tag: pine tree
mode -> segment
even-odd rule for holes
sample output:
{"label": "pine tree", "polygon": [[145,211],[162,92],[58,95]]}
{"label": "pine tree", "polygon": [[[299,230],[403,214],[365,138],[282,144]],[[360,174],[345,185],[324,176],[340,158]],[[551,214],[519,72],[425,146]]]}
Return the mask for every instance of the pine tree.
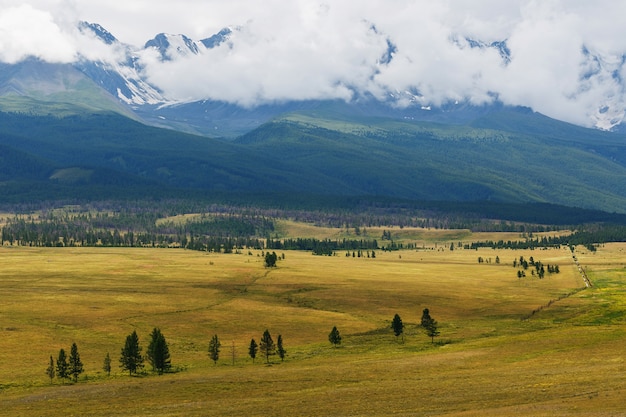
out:
{"label": "pine tree", "polygon": [[276,350],[278,354],[281,359],[281,361],[284,361],[284,358],[286,354],[286,351],[283,346],[283,342],[282,335],[278,335],[277,341]]}
{"label": "pine tree", "polygon": [[421,320],[421,325],[422,327],[426,327],[427,324],[431,318],[429,313],[429,309],[427,308],[426,307],[423,311],[423,312]]}
{"label": "pine tree", "polygon": [[258,350],[258,346],[254,339],[251,339],[251,341],[249,347],[249,356],[252,358],[253,362],[253,364]]}
{"label": "pine tree", "polygon": [[141,355],[141,349],[136,331],[133,331],[133,333],[127,336],[124,348],[121,349],[120,366],[123,370],[128,370],[130,375],[136,373],[139,369],[143,368],[143,358]]}
{"label": "pine tree", "polygon": [[266,362],[269,363],[269,356],[276,354],[275,349],[276,350],[274,342],[268,329],[266,329],[261,339],[259,346],[259,351],[266,356]]}
{"label": "pine tree", "polygon": [[403,340],[403,330],[404,326],[400,317],[397,313],[395,315],[392,321],[391,327],[393,330],[396,337],[402,335],[402,342]]}
{"label": "pine tree", "polygon": [[65,349],[60,349],[56,365],[56,373],[58,378],[60,379],[64,379],[69,377],[68,370],[68,366],[66,354],[64,350]]}
{"label": "pine tree", "polygon": [[434,343],[434,337],[438,336],[440,333],[438,329],[438,325],[437,321],[432,318],[430,318],[425,326],[426,332],[429,337],[431,337],[431,343]]}
{"label": "pine tree", "polygon": [[48,368],[46,369],[46,373],[47,375],[50,379],[50,383],[52,384],[53,379],[55,375],[55,368],[54,361],[52,356],[51,354]]}
{"label": "pine tree", "polygon": [[81,362],[76,343],[73,343],[71,349],[69,359],[69,373],[73,378],[76,383],[79,375],[83,372],[83,363]]}
{"label": "pine tree", "polygon": [[336,326],[334,326],[330,333],[328,337],[331,344],[332,344],[336,347],[337,345],[341,344],[341,336]]}
{"label": "pine tree", "polygon": [[154,328],[151,334],[151,339],[146,353],[148,361],[152,366],[153,371],[157,371],[159,375],[162,374],[171,368],[171,362],[168,345],[164,336],[158,328]]}
{"label": "pine tree", "polygon": [[111,360],[108,351],[104,359],[103,365],[103,369],[107,374],[107,376],[110,376],[111,368]]}
{"label": "pine tree", "polygon": [[219,355],[221,344],[219,340],[217,335],[214,335],[210,340],[208,348],[209,356],[214,362],[215,365],[219,359]]}

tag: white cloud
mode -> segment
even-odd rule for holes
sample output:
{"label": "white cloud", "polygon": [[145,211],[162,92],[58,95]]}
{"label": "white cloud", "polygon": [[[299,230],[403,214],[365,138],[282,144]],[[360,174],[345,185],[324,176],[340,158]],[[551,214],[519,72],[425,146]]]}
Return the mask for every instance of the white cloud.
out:
{"label": "white cloud", "polygon": [[34,8],[27,4],[16,6],[4,7],[0,8],[0,61],[11,63],[19,62],[30,55],[47,61],[64,63],[71,62],[75,59],[76,50],[71,31],[67,31],[65,27],[57,23],[54,16],[50,12]]}
{"label": "white cloud", "polygon": [[[0,61],[16,62],[30,55],[56,62],[68,62],[80,56],[109,59],[116,51],[78,33],[74,28],[78,19],[100,23],[123,42],[141,46],[158,32],[183,33],[197,40],[210,36],[226,26],[242,28],[233,33],[230,44],[173,62],[162,62],[150,51],[142,53],[147,76],[167,94],[182,100],[211,98],[252,105],[265,101],[330,98],[350,99],[356,91],[386,97],[390,92],[419,91],[424,105],[467,99],[477,104],[490,101],[495,96],[508,104],[529,106],[550,116],[581,124],[590,124],[607,115],[616,121],[623,117],[626,101],[624,87],[616,75],[626,73],[621,57],[626,51],[626,29],[622,22],[626,9],[626,3],[609,0],[510,0],[443,0],[435,2],[422,0],[365,0],[359,2],[312,0],[270,0],[263,2],[248,0],[180,0],[175,3],[146,0],[109,0],[105,3],[86,0],[0,0]],[[506,40],[511,53],[510,62],[505,63],[496,48],[473,48],[467,39],[489,42]],[[387,66],[378,63],[386,52],[388,39],[396,46],[393,59]]]}

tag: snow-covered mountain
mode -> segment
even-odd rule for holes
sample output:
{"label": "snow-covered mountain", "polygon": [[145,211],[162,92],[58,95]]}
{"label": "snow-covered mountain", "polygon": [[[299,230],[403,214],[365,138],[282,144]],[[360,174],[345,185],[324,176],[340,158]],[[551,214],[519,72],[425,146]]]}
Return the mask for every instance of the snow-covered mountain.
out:
{"label": "snow-covered mountain", "polygon": [[[218,98],[208,99],[174,96],[157,81],[163,81],[163,73],[169,79],[179,77],[176,69],[208,64],[207,68],[193,68],[210,78],[215,70],[214,81],[224,76],[210,60],[239,53],[238,47],[243,28],[226,28],[205,39],[195,40],[183,34],[176,35],[160,33],[140,47],[125,44],[100,25],[81,21],[78,30],[99,52],[81,54],[73,63],[63,64],[46,63],[32,58],[15,64],[2,64],[0,76],[0,97],[26,96],[45,101],[78,100],[82,106],[89,102],[92,108],[124,108],[151,124],[207,135],[230,136],[242,134],[276,116],[291,110],[314,109],[339,100],[342,111],[368,115],[458,123],[463,123],[489,111],[490,106],[500,107],[499,94],[488,92],[482,102],[477,102],[471,97],[451,98],[447,101],[431,100],[429,87],[418,82],[409,89],[385,89],[377,85],[372,88],[343,81],[336,82],[328,98],[278,99],[264,99],[253,105],[243,105],[237,102]],[[587,110],[588,117],[596,128],[604,130],[620,130],[626,113],[623,94],[626,88],[623,76],[626,72],[626,54],[618,59],[584,47],[577,90],[569,93],[573,99],[594,94],[593,106]],[[375,83],[383,70],[391,67],[398,58],[398,45],[372,24],[367,29],[372,42],[377,44],[378,51],[366,73],[361,75],[365,82]],[[502,68],[514,65],[515,54],[507,40],[485,41],[460,36],[451,38],[450,42],[460,51],[473,50],[496,59]],[[213,81],[215,87],[227,92],[233,81],[225,80],[223,84]],[[98,89],[102,89],[97,100],[85,98]],[[158,79],[150,68],[155,65],[161,66]],[[336,91],[342,91],[349,99],[336,97]],[[246,84],[231,87],[245,92]],[[110,97],[104,101],[105,91]]]}
{"label": "snow-covered mountain", "polygon": [[92,60],[83,57],[74,66],[103,88],[122,102],[130,106],[143,105],[154,105],[168,103],[167,99],[157,87],[149,83],[142,74],[143,69],[139,61],[139,51],[128,45],[121,43],[109,32],[100,25],[82,22],[79,29],[84,33],[88,32],[107,45],[111,46],[115,53],[106,59]]}

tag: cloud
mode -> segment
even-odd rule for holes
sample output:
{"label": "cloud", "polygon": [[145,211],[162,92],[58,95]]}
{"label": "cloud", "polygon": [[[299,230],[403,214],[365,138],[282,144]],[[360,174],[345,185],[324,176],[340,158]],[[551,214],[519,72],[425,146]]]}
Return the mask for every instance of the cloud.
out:
{"label": "cloud", "polygon": [[[217,99],[249,106],[274,101],[335,98],[349,100],[366,93],[381,98],[405,95],[425,106],[465,100],[476,104],[487,103],[497,98],[507,104],[528,106],[547,115],[579,124],[607,127],[622,119],[626,111],[625,76],[626,30],[621,21],[626,12],[626,5],[612,0],[513,0],[504,2],[500,0],[444,0],[435,2],[422,0],[363,0],[358,5],[320,0],[270,0],[261,3],[249,0],[180,0],[175,4],[144,0],[95,2],[88,0],[34,0],[22,1],[0,0],[0,61],[16,62],[30,55],[54,62],[68,62],[83,57],[106,60],[120,59],[124,51],[110,48],[76,31],[76,21],[83,20],[100,23],[122,41],[139,47],[158,32],[183,33],[197,40],[208,37],[229,25],[235,29],[228,42],[199,54],[164,63],[154,51],[138,51],[146,77],[168,96],[180,100]],[[505,60],[498,49],[488,45],[505,40],[510,56]]]}
{"label": "cloud", "polygon": [[[155,55],[144,56],[149,79],[172,95],[182,99],[203,96],[250,105],[263,101],[336,98],[350,99],[354,90],[365,89],[377,70],[377,62],[387,49],[386,39],[372,28],[372,23],[356,17],[346,21],[328,6],[309,7],[305,4],[292,6],[282,10],[281,16],[269,20],[268,16],[259,15],[232,33],[229,42],[202,54],[171,62],[159,63]],[[172,74],[184,74],[184,77],[172,77]]]}
{"label": "cloud", "polygon": [[67,63],[75,60],[77,51],[73,41],[73,35],[56,22],[54,16],[49,12],[35,8],[27,4],[16,6],[4,7],[0,8],[0,61],[10,63],[16,63],[30,56],[39,58],[46,61],[62,63]]}

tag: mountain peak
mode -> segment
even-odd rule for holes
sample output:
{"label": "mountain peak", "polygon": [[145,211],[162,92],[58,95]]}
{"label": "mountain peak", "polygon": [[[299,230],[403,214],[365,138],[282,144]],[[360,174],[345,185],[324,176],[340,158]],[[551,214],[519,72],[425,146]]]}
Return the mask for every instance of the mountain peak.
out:
{"label": "mountain peak", "polygon": [[116,37],[100,25],[96,23],[90,23],[85,21],[81,21],[78,27],[81,33],[91,32],[98,38],[108,45],[114,44],[119,42]]}
{"label": "mountain peak", "polygon": [[197,42],[182,34],[174,35],[163,33],[159,33],[152,39],[147,42],[144,47],[146,49],[152,48],[156,50],[160,53],[162,61],[170,61],[179,56],[186,56],[190,54],[197,55],[200,51]]}
{"label": "mountain peak", "polygon": [[211,49],[217,47],[223,43],[229,40],[232,33],[233,32],[231,28],[224,28],[214,35],[208,38],[204,39],[200,41],[206,48]]}

